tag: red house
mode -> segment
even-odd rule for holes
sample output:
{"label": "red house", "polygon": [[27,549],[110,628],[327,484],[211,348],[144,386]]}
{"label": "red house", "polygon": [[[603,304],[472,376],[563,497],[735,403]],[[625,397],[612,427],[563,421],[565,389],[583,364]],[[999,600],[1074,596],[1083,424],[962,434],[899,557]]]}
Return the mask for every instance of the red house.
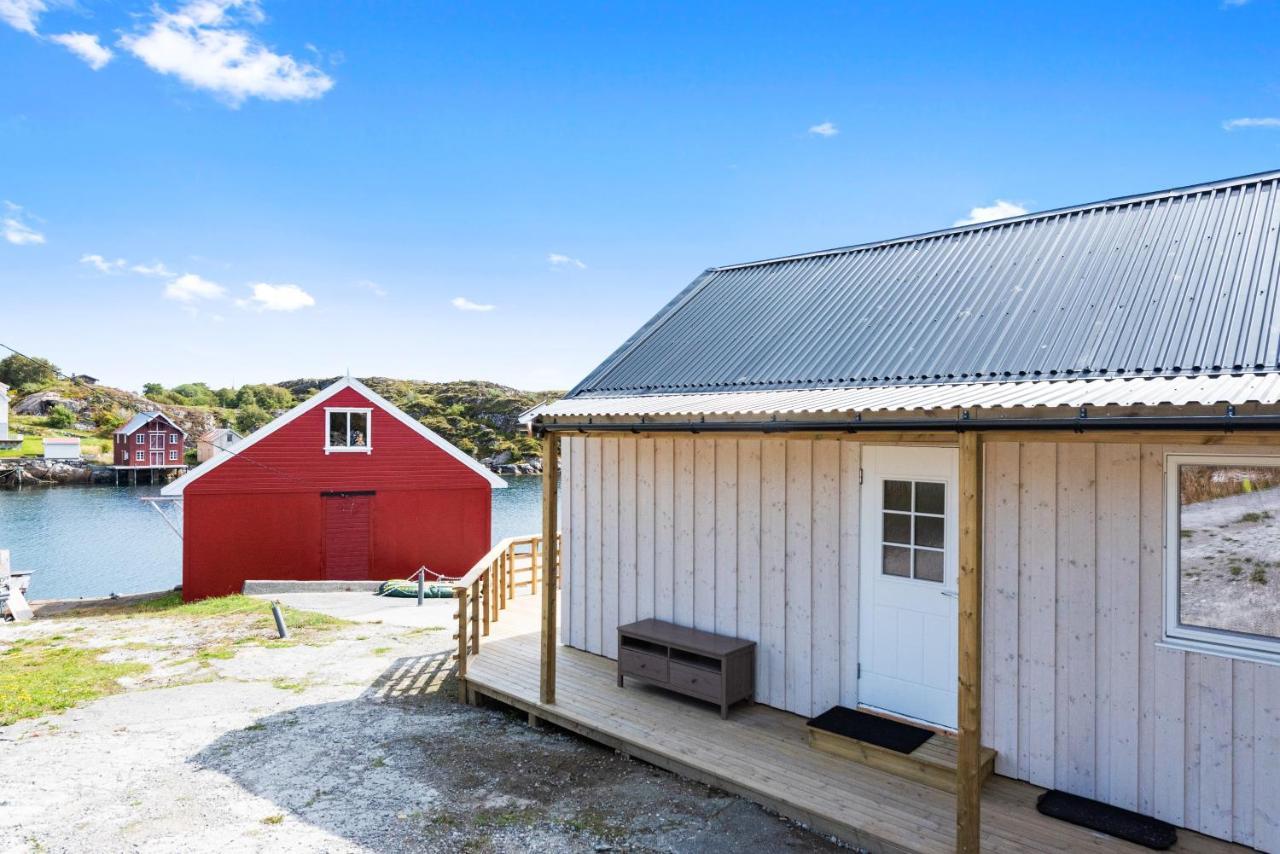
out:
{"label": "red house", "polygon": [[442,575],[462,575],[490,548],[491,489],[506,487],[503,480],[358,381],[346,377],[163,488],[162,495],[184,497],[183,591],[187,601],[242,591],[245,580],[382,580],[406,577],[423,565]]}
{"label": "red house", "polygon": [[114,432],[113,458],[114,465],[150,469],[184,466],[184,444],[186,433],[164,414],[157,411],[139,412],[128,422]]}

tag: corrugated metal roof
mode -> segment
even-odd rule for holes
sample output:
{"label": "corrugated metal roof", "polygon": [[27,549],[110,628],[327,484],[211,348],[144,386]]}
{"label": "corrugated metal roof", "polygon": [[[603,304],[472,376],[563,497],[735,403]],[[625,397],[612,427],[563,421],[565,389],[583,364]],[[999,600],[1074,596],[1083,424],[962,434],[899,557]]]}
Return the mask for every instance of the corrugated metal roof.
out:
{"label": "corrugated metal roof", "polygon": [[1244,404],[1280,404],[1280,373],[1236,376],[1148,378],[968,383],[803,390],[782,390],[664,395],[568,398],[548,405],[538,414],[545,418],[723,416],[928,411],[943,409],[1000,409],[1023,408]]}
{"label": "corrugated metal roof", "polygon": [[147,411],[137,413],[125,424],[113,432],[120,434],[131,434],[157,417],[162,418],[172,426],[181,431],[181,428],[160,411]]}
{"label": "corrugated metal roof", "polygon": [[962,381],[1263,371],[1280,367],[1280,171],[852,247],[707,270],[569,394],[607,396],[703,391],[901,385]]}

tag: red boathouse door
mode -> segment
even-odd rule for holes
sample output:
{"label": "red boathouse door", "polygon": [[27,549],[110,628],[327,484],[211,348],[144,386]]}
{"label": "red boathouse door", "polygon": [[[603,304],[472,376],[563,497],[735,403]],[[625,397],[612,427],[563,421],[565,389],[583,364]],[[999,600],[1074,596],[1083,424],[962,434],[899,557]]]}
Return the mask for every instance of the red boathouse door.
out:
{"label": "red boathouse door", "polygon": [[152,432],[149,436],[149,457],[151,466],[161,466],[165,465],[164,453],[165,449],[166,434],[162,432]]}
{"label": "red boathouse door", "polygon": [[356,493],[329,493],[322,496],[324,519],[324,580],[367,580],[370,576],[371,548],[371,522],[372,492]]}

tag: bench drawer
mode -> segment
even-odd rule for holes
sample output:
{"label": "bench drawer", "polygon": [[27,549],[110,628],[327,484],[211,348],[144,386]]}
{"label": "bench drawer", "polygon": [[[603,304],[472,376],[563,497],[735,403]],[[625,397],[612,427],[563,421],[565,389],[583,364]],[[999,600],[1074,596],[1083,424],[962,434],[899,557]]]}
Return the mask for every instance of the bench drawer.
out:
{"label": "bench drawer", "polygon": [[719,702],[721,697],[722,677],[720,673],[686,665],[674,661],[670,663],[669,683],[672,688],[681,692],[712,701]]}
{"label": "bench drawer", "polygon": [[619,651],[619,663],[620,673],[625,676],[633,676],[664,683],[668,681],[668,660],[666,656],[638,651],[624,648]]}

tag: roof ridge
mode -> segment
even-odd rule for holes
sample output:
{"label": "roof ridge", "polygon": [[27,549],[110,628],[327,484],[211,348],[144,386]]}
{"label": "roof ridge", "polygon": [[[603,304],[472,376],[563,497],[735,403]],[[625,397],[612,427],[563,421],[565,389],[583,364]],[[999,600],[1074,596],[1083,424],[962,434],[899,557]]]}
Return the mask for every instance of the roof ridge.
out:
{"label": "roof ridge", "polygon": [[719,272],[854,252],[918,241],[934,239],[948,235],[971,232],[1057,217],[1069,214],[1116,206],[1124,206],[1211,191],[1226,189],[1280,179],[1280,168],[1235,177],[1204,182],[1161,190],[1127,195],[1028,213],[984,222],[961,225],[845,246],[711,267],[705,272]]}

